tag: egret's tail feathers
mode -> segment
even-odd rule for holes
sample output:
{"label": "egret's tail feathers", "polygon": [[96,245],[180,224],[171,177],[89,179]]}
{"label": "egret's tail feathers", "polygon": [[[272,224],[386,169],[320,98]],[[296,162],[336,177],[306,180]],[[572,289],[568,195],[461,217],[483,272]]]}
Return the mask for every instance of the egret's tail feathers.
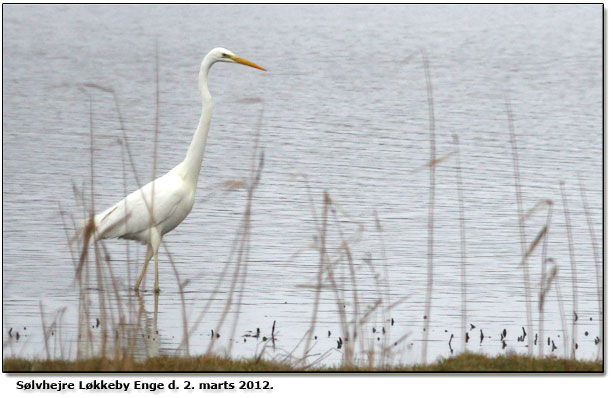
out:
{"label": "egret's tail feathers", "polygon": [[114,219],[108,216],[117,209],[113,208],[99,215],[93,216],[83,221],[82,225],[77,231],[69,243],[71,245],[75,243],[80,254],[75,276],[75,282],[80,281],[83,268],[87,260],[89,246],[92,241],[96,241],[100,239],[106,239],[122,236],[116,232],[122,228],[131,215],[127,213],[126,217]]}
{"label": "egret's tail feathers", "polygon": [[95,239],[108,239],[122,237],[129,231],[128,224],[133,212],[127,212],[117,205],[95,216],[94,220],[96,224],[95,235]]}

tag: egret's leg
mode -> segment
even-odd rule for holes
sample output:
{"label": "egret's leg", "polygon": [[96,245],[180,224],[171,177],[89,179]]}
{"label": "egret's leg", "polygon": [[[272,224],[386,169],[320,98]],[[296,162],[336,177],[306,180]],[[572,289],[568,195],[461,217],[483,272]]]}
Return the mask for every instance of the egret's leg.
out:
{"label": "egret's leg", "polygon": [[150,261],[153,255],[153,250],[151,246],[147,244],[147,249],[145,261],[141,272],[136,284],[135,288],[138,292],[141,283],[146,273],[147,268]]}
{"label": "egret's leg", "polygon": [[155,293],[159,293],[160,292],[159,285],[158,265],[158,251],[156,251],[155,256]]}
{"label": "egret's leg", "polygon": [[158,316],[159,297],[159,293],[155,293],[154,296],[154,331],[157,332],[158,330],[158,320],[157,322]]}
{"label": "egret's leg", "polygon": [[153,251],[155,258],[155,293],[160,293],[159,285],[158,262],[158,255],[159,249],[161,242],[161,235],[160,231],[156,228],[154,228],[151,233],[151,243]]}

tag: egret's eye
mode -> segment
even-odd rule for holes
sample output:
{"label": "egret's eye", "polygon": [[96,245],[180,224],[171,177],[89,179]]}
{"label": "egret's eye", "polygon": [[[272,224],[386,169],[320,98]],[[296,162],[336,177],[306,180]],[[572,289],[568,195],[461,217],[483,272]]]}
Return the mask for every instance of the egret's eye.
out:
{"label": "egret's eye", "polygon": [[224,53],[222,53],[222,57],[228,57],[228,54]]}

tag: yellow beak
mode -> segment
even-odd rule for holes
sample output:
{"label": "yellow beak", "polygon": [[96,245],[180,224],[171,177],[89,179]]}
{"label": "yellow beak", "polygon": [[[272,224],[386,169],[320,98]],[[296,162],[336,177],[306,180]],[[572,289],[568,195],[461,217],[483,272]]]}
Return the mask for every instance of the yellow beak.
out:
{"label": "yellow beak", "polygon": [[238,57],[233,55],[230,55],[230,56],[235,62],[258,69],[263,70],[261,71],[266,71],[266,69],[254,63],[243,58]]}

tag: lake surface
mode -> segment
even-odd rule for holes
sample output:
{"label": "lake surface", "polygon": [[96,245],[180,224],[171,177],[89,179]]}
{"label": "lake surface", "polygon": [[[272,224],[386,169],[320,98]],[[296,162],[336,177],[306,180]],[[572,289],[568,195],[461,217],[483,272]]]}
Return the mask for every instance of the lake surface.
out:
{"label": "lake surface", "polygon": [[[563,306],[569,351],[573,314],[571,264],[560,182],[565,182],[577,277],[577,357],[591,359],[598,355],[599,318],[595,259],[579,183],[583,183],[601,261],[603,241],[602,9],[601,5],[225,6],[6,6],[3,15],[3,338],[5,355],[46,356],[41,318],[47,327],[61,314],[50,340],[52,356],[75,357],[79,332],[91,328],[94,338],[104,328],[97,290],[87,290],[92,310],[79,320],[79,289],[74,285],[75,267],[66,236],[75,233],[70,220],[86,218],[83,201],[75,197],[73,186],[90,202],[90,97],[94,138],[94,206],[100,212],[139,186],[126,155],[112,94],[82,86],[90,82],[116,90],[139,183],[148,182],[153,174],[156,42],[159,50],[159,132],[156,176],[162,174],[182,160],[200,115],[197,73],[202,57],[213,47],[222,46],[269,69],[266,73],[236,65],[216,64],[208,81],[215,105],[195,206],[186,221],[164,238],[185,288],[183,299],[165,249],[160,256],[161,296],[155,313],[152,266],[140,301],[132,292],[145,247],[121,241],[105,241],[120,299],[142,327],[139,355],[182,354],[183,314],[191,328],[189,354],[206,353],[215,334],[214,351],[239,356],[303,357],[306,339],[312,339],[308,362],[338,364],[354,338],[343,328],[342,313],[361,318],[357,359],[364,361],[368,351],[391,346],[389,362],[410,363],[421,361],[428,265],[429,112],[422,51],[429,59],[436,124],[436,184],[433,285],[427,360],[460,352],[467,331],[467,349],[483,353],[527,352],[532,336],[517,342],[527,324],[513,161],[505,100],[512,106],[525,212],[542,200],[553,201],[546,256],[555,260],[558,272],[544,305],[545,336],[556,342],[555,356],[565,355],[559,301]],[[256,135],[266,160],[253,200],[249,252],[228,312],[226,308],[236,258],[227,263],[246,205],[246,188],[226,188],[249,177]],[[336,273],[336,287],[324,280],[313,334],[309,336],[318,279],[324,191],[333,199],[335,213],[328,212],[327,253]],[[466,239],[467,289],[467,326],[461,320],[461,249],[457,176],[454,134],[459,140]],[[538,332],[538,302],[542,256],[542,239],[529,259],[533,333]],[[527,243],[533,242],[546,222],[548,209],[541,207],[526,220]],[[340,243],[346,240],[351,251],[351,266]],[[274,322],[276,337],[274,351],[268,339]],[[59,209],[70,226],[66,233]]]}

